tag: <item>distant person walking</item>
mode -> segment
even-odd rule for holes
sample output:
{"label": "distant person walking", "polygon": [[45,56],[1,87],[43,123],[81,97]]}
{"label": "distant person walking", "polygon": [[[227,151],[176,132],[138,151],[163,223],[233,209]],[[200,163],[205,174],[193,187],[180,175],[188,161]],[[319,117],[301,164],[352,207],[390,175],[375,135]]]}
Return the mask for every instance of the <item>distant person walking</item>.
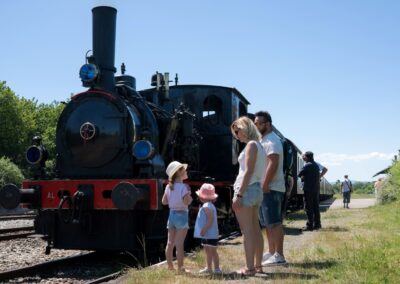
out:
{"label": "distant person walking", "polygon": [[343,196],[343,200],[344,208],[349,208],[348,204],[350,203],[351,194],[352,190],[352,182],[349,180],[348,175],[344,175],[344,180],[341,184],[341,189]]}
{"label": "distant person walking", "polygon": [[304,184],[303,188],[304,192],[305,211],[306,211],[308,221],[302,231],[308,231],[317,230],[321,228],[320,212],[319,206],[320,184],[320,170],[318,164],[314,161],[313,152],[308,151],[303,154],[303,160],[306,162],[304,166],[301,170],[298,175],[300,177]]}
{"label": "distant person walking", "polygon": [[375,192],[375,197],[379,197],[377,196],[380,195],[382,187],[383,181],[383,180],[384,179],[380,178],[375,182],[374,186]]}
{"label": "distant person walking", "polygon": [[284,241],[284,234],[282,222],[283,215],[282,212],[283,203],[286,190],[283,168],[283,147],[280,138],[273,132],[271,115],[265,111],[260,111],[255,114],[255,123],[262,136],[261,142],[267,155],[266,166],[264,177],[264,181],[262,185],[263,193],[263,200],[259,214],[261,226],[266,228],[266,233],[268,244],[268,251],[263,256],[263,260],[262,264],[266,266],[287,264],[283,251]]}

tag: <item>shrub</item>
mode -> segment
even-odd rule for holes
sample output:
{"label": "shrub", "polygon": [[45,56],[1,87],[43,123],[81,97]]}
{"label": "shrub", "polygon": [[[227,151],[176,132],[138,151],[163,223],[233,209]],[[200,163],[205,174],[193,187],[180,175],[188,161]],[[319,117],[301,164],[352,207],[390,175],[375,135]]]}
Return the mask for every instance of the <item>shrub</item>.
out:
{"label": "shrub", "polygon": [[5,184],[12,183],[16,185],[17,186],[21,186],[22,181],[24,177],[21,171],[10,159],[1,156],[0,161],[0,187],[4,186]]}
{"label": "shrub", "polygon": [[400,162],[397,162],[391,167],[388,178],[385,180],[382,186],[382,189],[378,196],[378,201],[380,204],[384,204],[392,202],[400,199]]}

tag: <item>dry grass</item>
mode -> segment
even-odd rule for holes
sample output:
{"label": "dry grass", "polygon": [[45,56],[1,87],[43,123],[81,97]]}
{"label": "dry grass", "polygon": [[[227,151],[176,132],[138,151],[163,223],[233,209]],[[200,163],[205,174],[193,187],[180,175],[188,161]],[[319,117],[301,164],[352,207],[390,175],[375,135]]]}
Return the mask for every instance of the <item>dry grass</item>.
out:
{"label": "dry grass", "polygon": [[[204,267],[204,252],[200,250],[192,256],[185,259],[185,266],[191,273],[180,274],[169,271],[165,268],[137,270],[131,271],[126,283],[214,283],[222,281],[228,283],[328,283],[378,283],[382,280],[388,283],[385,279],[395,279],[396,269],[390,267],[394,261],[394,265],[400,264],[399,257],[393,252],[398,244],[393,244],[393,229],[400,235],[400,228],[395,219],[388,218],[385,212],[391,210],[382,208],[372,208],[368,209],[340,209],[332,210],[322,213],[322,221],[323,229],[318,231],[301,233],[299,229],[304,225],[304,214],[298,212],[295,217],[286,221],[285,255],[290,264],[285,267],[264,268],[265,273],[250,277],[242,278],[233,272],[244,266],[244,254],[241,236],[218,248],[222,270],[226,273],[221,276],[198,276],[197,271]],[[369,266],[377,255],[381,258],[380,250],[374,250],[376,243],[383,242],[385,246],[385,256],[390,258],[385,264],[389,270],[389,278],[382,277],[379,266]],[[381,225],[383,219],[391,224]]]}

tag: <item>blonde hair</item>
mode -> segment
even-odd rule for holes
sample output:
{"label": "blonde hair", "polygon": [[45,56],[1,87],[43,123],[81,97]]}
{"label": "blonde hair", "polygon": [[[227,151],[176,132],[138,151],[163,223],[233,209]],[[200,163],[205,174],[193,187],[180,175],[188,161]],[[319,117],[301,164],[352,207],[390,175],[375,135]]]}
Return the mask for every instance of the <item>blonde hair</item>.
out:
{"label": "blonde hair", "polygon": [[185,167],[182,167],[178,169],[173,175],[173,176],[168,179],[169,183],[168,183],[170,187],[171,190],[174,190],[174,184],[178,176],[178,173]]}
{"label": "blonde hair", "polygon": [[260,133],[252,120],[245,116],[243,116],[235,120],[231,125],[231,131],[233,136],[237,139],[239,139],[238,138],[235,132],[235,127],[242,130],[246,136],[248,140],[254,140],[259,141],[262,137]]}

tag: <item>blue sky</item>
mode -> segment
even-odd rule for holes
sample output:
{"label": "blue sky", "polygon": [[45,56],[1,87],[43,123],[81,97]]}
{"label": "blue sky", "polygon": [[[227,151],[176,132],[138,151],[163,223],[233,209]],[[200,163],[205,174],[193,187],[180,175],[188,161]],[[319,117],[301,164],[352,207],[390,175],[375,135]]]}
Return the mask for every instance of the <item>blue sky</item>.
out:
{"label": "blue sky", "polygon": [[178,73],[180,84],[209,84],[235,87],[246,96],[251,103],[249,111],[267,110],[271,113],[275,126],[301,149],[314,151],[318,161],[329,169],[326,176],[329,181],[335,181],[347,173],[351,179],[369,181],[373,174],[388,166],[400,147],[400,135],[397,118],[400,106],[400,16],[400,1],[338,0],[306,0],[194,1],[175,0],[165,1],[96,1],[4,0],[0,7],[0,80],[4,80],[19,96],[36,99],[40,102],[63,101],[71,95],[84,90],[78,77],[79,68],[84,62],[86,51],[92,48],[92,22],[91,8],[99,4],[109,3],[118,9],[115,65],[118,69],[122,61],[127,65],[127,73],[136,77],[138,90],[150,87],[150,77],[156,71]]}

